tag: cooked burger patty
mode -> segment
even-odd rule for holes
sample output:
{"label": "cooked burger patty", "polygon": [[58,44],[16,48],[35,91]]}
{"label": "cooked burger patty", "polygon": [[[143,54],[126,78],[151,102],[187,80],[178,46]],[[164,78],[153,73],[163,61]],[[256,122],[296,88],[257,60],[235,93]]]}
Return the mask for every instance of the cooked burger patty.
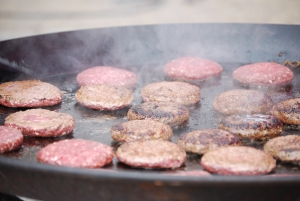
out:
{"label": "cooked burger patty", "polygon": [[282,121],[287,124],[291,124],[300,125],[300,98],[294,98],[296,99],[291,99],[283,101],[277,104],[272,111],[274,116],[281,120]]}
{"label": "cooked burger patty", "polygon": [[275,117],[271,115],[254,114],[252,115],[233,115],[225,117],[219,124],[219,129],[225,130],[232,133],[236,134],[242,139],[255,139],[264,140],[269,138],[273,138],[279,136],[282,131],[283,127],[283,123],[278,119]]}
{"label": "cooked burger patty", "polygon": [[56,87],[48,83],[37,80],[25,80],[27,81],[22,81],[8,82],[0,84],[0,104],[9,107],[32,107],[51,106],[62,102],[62,94],[60,90]]}
{"label": "cooked burger patty", "polygon": [[198,154],[203,154],[207,152],[208,151],[213,150],[219,147],[233,145],[241,145],[241,143],[238,137],[234,134],[229,133],[229,132],[217,129],[206,129],[204,130],[198,130],[187,133],[180,136],[178,140],[178,145],[182,147],[188,152],[190,152]]}
{"label": "cooked burger patty", "polygon": [[22,145],[23,141],[23,137],[22,133],[18,130],[14,128],[4,127],[6,126],[0,126],[0,153],[11,151],[18,148]]}
{"label": "cooked burger patty", "polygon": [[75,96],[76,99],[78,103],[84,106],[92,109],[101,110],[115,110],[127,107],[127,106],[131,105],[132,102],[134,98],[131,90],[127,89],[127,88],[115,86],[105,85],[90,85],[86,86],[82,86],[77,92]]}
{"label": "cooked burger patty", "polygon": [[208,78],[217,76],[221,74],[223,69],[221,65],[213,61],[206,59],[194,57],[181,57],[183,58],[175,59],[165,65],[164,70],[164,74],[167,76],[177,80],[190,81],[196,81],[194,80],[202,81],[207,79]]}
{"label": "cooked burger patty", "polygon": [[90,68],[86,70],[85,70],[77,75],[77,81],[80,86],[94,85],[103,84],[117,86],[121,86],[129,88],[134,87],[136,84],[136,74],[130,71],[123,69],[116,68],[108,66],[98,66],[96,67]]}
{"label": "cooked burger patty", "polygon": [[294,76],[293,72],[288,68],[280,64],[272,62],[258,62],[260,63],[255,63],[247,65],[240,67],[236,70],[233,73],[233,77],[238,81],[245,84],[250,84],[266,86],[276,86],[285,85],[291,82]]}
{"label": "cooked burger patty", "polygon": [[276,167],[276,162],[271,155],[268,154],[263,151],[251,147],[237,146],[229,146],[227,147],[222,147],[208,152],[203,155],[201,159],[201,164],[207,171],[218,174],[227,175],[257,175],[266,174],[272,171]]}
{"label": "cooked burger patty", "polygon": [[63,166],[73,167],[94,168],[98,168],[110,163],[114,157],[114,154],[112,148],[108,146],[98,142],[91,141],[80,139],[69,139],[67,140],[63,140],[49,145],[43,148],[38,152],[37,156],[37,160],[42,163],[47,163],[47,164]]}
{"label": "cooked burger patty", "polygon": [[159,140],[138,140],[140,141],[127,142],[123,144],[118,148],[116,152],[116,156],[120,162],[133,167],[146,168],[177,168],[181,166],[186,160],[186,154],[184,150],[176,144],[169,141]]}
{"label": "cooked burger patty", "polygon": [[174,135],[170,126],[164,123],[159,122],[152,120],[131,120],[133,121],[123,122],[116,125],[112,126],[111,131],[112,138],[116,141],[122,142],[126,142],[138,140],[155,140],[157,139],[168,140]]}
{"label": "cooked burger patty", "polygon": [[75,126],[75,122],[72,116],[68,114],[51,111],[44,109],[29,109],[31,110],[21,111],[9,115],[5,120],[5,126],[15,128],[21,131],[23,135],[29,136],[42,137],[52,137],[61,136],[72,132]]}
{"label": "cooked burger patty", "polygon": [[232,90],[224,92],[218,95],[214,100],[213,105],[214,109],[221,113],[226,115],[237,114],[256,114],[265,113],[271,109],[273,105],[273,103],[271,99],[264,93],[256,90],[252,90],[234,89],[236,90]]}
{"label": "cooked burger patty", "polygon": [[141,104],[133,106],[133,107],[128,110],[127,116],[128,120],[137,120],[150,119],[164,123],[165,123],[171,126],[177,126],[183,123],[188,120],[189,116],[189,112],[188,108],[178,104],[170,102],[146,102]]}
{"label": "cooked burger patty", "polygon": [[283,136],[277,137],[268,141],[264,146],[264,151],[270,154],[275,158],[285,162],[289,162],[298,163],[300,162],[300,136],[296,135],[286,135],[288,136]]}
{"label": "cooked burger patty", "polygon": [[200,95],[201,95],[199,87],[183,82],[159,82],[155,83],[149,84],[142,89],[141,93],[143,100],[143,101],[148,102],[152,101],[169,102],[174,102],[179,104],[188,105],[198,103],[200,100]]}

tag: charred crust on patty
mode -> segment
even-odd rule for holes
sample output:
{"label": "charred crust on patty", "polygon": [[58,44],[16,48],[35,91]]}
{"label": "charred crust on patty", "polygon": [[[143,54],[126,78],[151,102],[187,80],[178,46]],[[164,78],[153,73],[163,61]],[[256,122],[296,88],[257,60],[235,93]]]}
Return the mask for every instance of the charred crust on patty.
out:
{"label": "charred crust on patty", "polygon": [[128,120],[146,119],[150,119],[158,121],[169,124],[171,126],[177,126],[187,121],[189,117],[189,109],[186,107],[175,103],[169,102],[147,102],[134,106],[128,110],[127,116]]}
{"label": "charred crust on patty", "polygon": [[282,132],[283,128],[283,123],[277,118],[271,115],[255,114],[251,115],[231,115],[224,118],[223,118],[219,124],[218,128],[221,129],[237,134],[240,138],[245,139],[245,138],[261,140],[265,140],[265,139],[277,137]]}
{"label": "charred crust on patty", "polygon": [[162,81],[164,82],[158,82],[149,84],[142,88],[141,94],[144,102],[156,101],[159,102],[174,102],[180,104],[186,105],[190,105],[198,103],[200,100],[201,93],[199,87],[189,84],[190,83],[176,81],[172,82]]}
{"label": "charred crust on patty", "polygon": [[273,115],[280,119],[282,121],[287,124],[291,124],[300,125],[300,98],[295,98],[293,99],[289,99],[281,102],[277,104],[276,105],[272,111]]}
{"label": "charred crust on patty", "polygon": [[215,129],[207,129],[203,130],[198,130],[187,133],[184,134],[179,137],[178,141],[178,145],[182,146],[187,152],[190,152],[199,154],[203,154],[208,151],[211,150],[215,149],[222,146],[239,145],[241,145],[241,141],[239,140],[238,136],[229,132],[223,130]]}

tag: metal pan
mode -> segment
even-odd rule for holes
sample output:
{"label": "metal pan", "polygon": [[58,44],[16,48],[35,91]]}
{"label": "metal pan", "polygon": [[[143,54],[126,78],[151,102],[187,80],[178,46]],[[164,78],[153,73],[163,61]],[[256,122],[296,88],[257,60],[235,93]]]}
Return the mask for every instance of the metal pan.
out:
{"label": "metal pan", "polygon": [[[230,176],[213,175],[209,176],[182,176],[175,173],[193,170],[202,170],[199,156],[189,154],[185,166],[175,170],[149,170],[133,169],[121,164],[115,158],[111,165],[95,170],[52,166],[37,163],[35,157],[38,150],[50,143],[67,138],[82,138],[102,142],[117,148],[118,144],[111,140],[109,129],[112,125],[126,120],[127,109],[111,112],[101,112],[88,109],[78,105],[74,99],[74,95],[78,87],[75,79],[78,72],[97,65],[109,65],[134,71],[138,76],[138,84],[134,92],[135,99],[133,104],[141,103],[140,90],[145,84],[165,80],[162,70],[163,65],[173,59],[184,56],[199,56],[217,61],[225,68],[219,80],[199,84],[202,91],[201,104],[190,107],[191,116],[188,122],[184,125],[174,129],[174,136],[171,141],[176,142],[179,135],[192,130],[207,128],[216,128],[222,116],[212,109],[212,101],[217,94],[233,88],[242,88],[232,81],[231,72],[241,65],[261,61],[273,61],[281,63],[288,61],[297,61],[300,57],[300,26],[279,25],[241,24],[174,24],[108,28],[77,31],[51,34],[24,38],[0,42],[0,57],[6,62],[0,64],[0,82],[13,80],[38,79],[49,82],[59,87],[64,92],[63,103],[46,109],[62,111],[71,114],[76,120],[76,128],[72,134],[59,138],[26,138],[23,146],[19,149],[0,156],[0,192],[9,194],[18,195],[44,200],[221,200],[254,200],[296,200],[300,198],[299,190],[300,184],[300,167],[296,164],[286,164],[278,162],[277,167],[270,175],[256,177]],[[282,90],[261,89],[273,95],[275,102],[287,98],[300,96],[300,74],[298,69],[294,68],[295,78],[289,87]],[[19,110],[0,106],[0,123],[3,124],[6,116]],[[298,127],[287,127],[281,135],[300,133]],[[250,142],[244,141],[245,145],[261,148],[265,142]]]}

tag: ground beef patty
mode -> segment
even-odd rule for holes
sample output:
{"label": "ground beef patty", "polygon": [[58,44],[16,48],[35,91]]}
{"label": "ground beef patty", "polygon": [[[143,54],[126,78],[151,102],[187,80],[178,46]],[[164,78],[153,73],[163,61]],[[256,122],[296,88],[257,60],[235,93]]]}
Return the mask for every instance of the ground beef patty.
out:
{"label": "ground beef patty", "polygon": [[220,94],[214,99],[213,106],[215,110],[221,113],[226,115],[237,114],[254,114],[265,113],[271,109],[273,105],[273,103],[269,96],[268,96],[264,93],[256,90],[252,90],[234,89],[236,90],[231,90]]}
{"label": "ground beef patty", "polygon": [[112,138],[116,141],[122,142],[126,142],[138,140],[157,140],[155,139],[169,140],[174,135],[170,126],[164,123],[159,122],[152,120],[131,120],[133,121],[123,122],[116,125],[112,126],[111,131]]}
{"label": "ground beef patty", "polygon": [[208,152],[203,155],[201,159],[201,164],[207,171],[218,174],[227,175],[257,175],[266,174],[272,171],[276,166],[276,162],[271,155],[268,154],[263,151],[251,147],[237,146],[229,146],[227,147],[222,147]]}
{"label": "ground beef patty", "polygon": [[14,128],[4,127],[6,126],[0,126],[0,153],[2,153],[14,150],[18,148],[22,145],[23,141],[23,137],[22,133],[18,130]]}
{"label": "ground beef patty", "polygon": [[44,109],[29,109],[31,110],[21,111],[9,115],[5,120],[5,126],[15,128],[21,131],[23,135],[27,136],[44,137],[55,137],[64,135],[72,132],[75,126],[74,120],[72,116],[68,114],[51,111]]}
{"label": "ground beef patty", "polygon": [[283,101],[277,104],[276,105],[272,111],[273,115],[282,121],[287,124],[291,124],[300,125],[300,98],[294,98],[296,99],[291,99]]}
{"label": "ground beef patty", "polygon": [[116,86],[121,86],[125,87],[130,88],[135,86],[137,81],[136,74],[130,71],[123,69],[116,68],[108,66],[98,66],[96,67],[90,68],[86,70],[85,70],[77,75],[77,81],[80,86],[104,84]]}
{"label": "ground beef patty", "polygon": [[203,130],[198,130],[187,133],[180,136],[178,140],[178,145],[184,148],[186,150],[185,151],[194,153],[199,154],[203,154],[207,152],[208,151],[213,150],[219,147],[233,145],[241,145],[241,143],[238,137],[234,134],[229,133],[229,132],[217,129],[207,129]]}
{"label": "ground beef patty", "polygon": [[172,78],[176,80],[191,81],[202,81],[207,79],[211,77],[214,77],[220,75],[223,69],[222,66],[215,62],[210,60],[201,58],[193,57],[184,57],[177,59],[173,60],[165,65],[164,70],[164,74],[168,77]]}
{"label": "ground beef patty", "polygon": [[243,66],[234,71],[233,74],[234,79],[235,79],[241,83],[245,84],[249,84],[267,86],[276,86],[285,85],[291,82],[294,76],[293,72],[288,68],[280,64],[272,62],[258,62],[260,63],[255,63]]}
{"label": "ground beef patty", "polygon": [[48,83],[37,80],[25,80],[27,81],[22,81],[8,82],[0,84],[0,104],[9,107],[32,107],[51,106],[62,102],[62,94],[60,90],[56,87]]}
{"label": "ground beef patty", "polygon": [[225,117],[219,124],[218,128],[238,135],[241,139],[245,139],[264,140],[269,138],[273,138],[279,136],[282,131],[283,127],[283,123],[277,118],[271,115],[254,114],[252,115],[233,115]]}
{"label": "ground beef patty", "polygon": [[127,107],[127,106],[131,105],[132,102],[134,98],[131,90],[127,89],[127,88],[115,86],[105,85],[90,85],[88,86],[82,86],[77,92],[75,96],[76,99],[78,103],[86,107],[97,110],[116,110]]}
{"label": "ground beef patty", "polygon": [[171,126],[177,126],[187,121],[189,117],[189,110],[188,108],[183,106],[176,103],[168,102],[146,102],[141,104],[133,106],[133,107],[128,110],[127,116],[128,120],[137,120],[150,119],[164,123],[165,123]]}
{"label": "ground beef patty", "polygon": [[296,135],[286,135],[288,136],[283,136],[277,137],[268,141],[264,146],[264,151],[270,154],[275,158],[285,162],[299,163],[300,161],[300,136]]}
{"label": "ground beef patty", "polygon": [[63,140],[49,145],[43,148],[39,151],[37,155],[37,159],[39,162],[54,165],[73,167],[93,168],[97,168],[105,166],[107,164],[111,163],[112,159],[114,158],[114,154],[112,148],[108,146],[101,143],[87,140],[79,139],[69,139],[67,140]]}
{"label": "ground beef patty", "polygon": [[188,105],[198,103],[200,100],[200,95],[201,95],[199,87],[183,82],[159,82],[155,83],[149,84],[142,89],[141,93],[143,100],[143,101],[148,102],[152,101],[169,102],[174,102],[179,104]]}
{"label": "ground beef patty", "polygon": [[129,142],[123,144],[118,148],[116,152],[116,156],[120,162],[133,167],[144,168],[150,168],[148,169],[157,168],[177,168],[181,166],[186,160],[186,154],[184,150],[176,144],[169,141],[159,140],[141,140],[137,141]]}

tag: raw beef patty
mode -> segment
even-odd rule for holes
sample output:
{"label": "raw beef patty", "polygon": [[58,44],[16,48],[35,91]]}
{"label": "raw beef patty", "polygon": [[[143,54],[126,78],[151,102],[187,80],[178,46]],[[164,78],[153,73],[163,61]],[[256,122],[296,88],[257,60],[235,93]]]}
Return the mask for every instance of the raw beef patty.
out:
{"label": "raw beef patty", "polygon": [[22,133],[18,130],[14,128],[4,127],[6,126],[0,126],[0,153],[2,153],[10,151],[18,148],[22,145],[23,141],[23,137]]}
{"label": "raw beef patty", "polygon": [[246,65],[238,68],[238,69],[233,72],[233,75],[234,79],[235,79],[241,83],[245,84],[249,84],[267,86],[278,86],[285,85],[291,82],[294,76],[293,72],[288,68],[280,64],[272,62],[258,62],[260,63],[255,63]]}
{"label": "raw beef patty", "polygon": [[101,143],[87,140],[79,139],[73,139],[69,140],[63,140],[49,145],[43,148],[39,151],[37,155],[37,159],[39,162],[54,165],[73,167],[93,168],[97,168],[102,167],[112,162],[114,155],[112,148],[108,146]]}
{"label": "raw beef patty", "polygon": [[77,81],[80,86],[93,85],[100,84],[104,84],[116,86],[121,86],[130,88],[135,86],[137,78],[136,79],[136,74],[130,71],[113,67],[107,66],[99,66],[91,68],[85,70],[77,75]]}
{"label": "raw beef patty", "polygon": [[165,65],[164,70],[164,74],[168,77],[172,78],[176,80],[189,81],[202,81],[212,77],[215,77],[221,74],[223,69],[221,65],[213,61],[206,59],[195,57],[184,57],[173,60]]}

